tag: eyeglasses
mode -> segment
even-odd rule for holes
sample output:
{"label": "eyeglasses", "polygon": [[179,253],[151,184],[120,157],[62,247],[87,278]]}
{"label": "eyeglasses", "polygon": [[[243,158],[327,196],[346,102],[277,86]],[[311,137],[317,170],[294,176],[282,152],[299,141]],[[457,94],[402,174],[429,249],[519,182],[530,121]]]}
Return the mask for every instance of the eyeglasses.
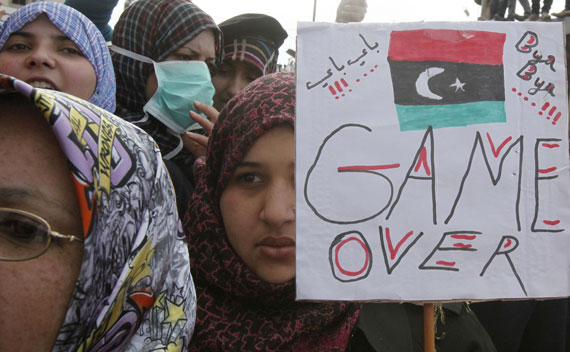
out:
{"label": "eyeglasses", "polygon": [[21,210],[6,208],[0,208],[0,261],[23,261],[37,258],[46,252],[52,242],[52,238],[63,239],[73,242],[73,241],[84,242],[80,237],[69,235],[64,235],[51,230],[49,223],[44,219],[34,214]]}

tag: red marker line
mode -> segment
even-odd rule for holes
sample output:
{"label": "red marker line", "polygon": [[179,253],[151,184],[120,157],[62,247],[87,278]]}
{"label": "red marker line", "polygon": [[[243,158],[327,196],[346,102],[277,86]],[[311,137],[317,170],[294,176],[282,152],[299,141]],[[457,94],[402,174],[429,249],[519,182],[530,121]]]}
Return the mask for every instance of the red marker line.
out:
{"label": "red marker line", "polygon": [[342,92],[343,91],[342,88],[338,82],[337,80],[334,84],[338,92]]}
{"label": "red marker line", "polygon": [[476,239],[476,235],[462,235],[457,234],[449,236],[455,239],[470,240],[472,240]]}
{"label": "red marker line", "polygon": [[551,148],[550,149],[561,147],[559,146],[561,145],[557,144],[543,143],[542,146],[547,148]]}
{"label": "red marker line", "polygon": [[390,253],[390,256],[392,260],[394,259],[396,255],[400,248],[403,244],[409,237],[413,235],[413,231],[408,232],[401,240],[397,243],[396,248],[394,248],[391,240],[389,228],[386,228],[386,238]]}
{"label": "red marker line", "polygon": [[543,174],[552,172],[556,170],[558,168],[554,167],[550,167],[552,168],[543,169],[539,169],[538,171],[539,173],[543,173]]}
{"label": "red marker line", "polygon": [[464,248],[470,248],[473,246],[470,244],[459,243],[455,243],[454,242],[453,247]]}
{"label": "red marker line", "polygon": [[560,220],[552,220],[554,221],[548,220],[543,220],[543,222],[544,224],[552,226],[557,225],[560,223]]}
{"label": "red marker line", "polygon": [[499,156],[502,149],[508,142],[512,140],[512,136],[511,138],[510,136],[503,141],[498,147],[496,150],[493,142],[488,132],[487,135],[492,151],[492,152],[496,159]]}
{"label": "red marker line", "polygon": [[400,167],[400,164],[387,164],[385,165],[364,165],[346,166],[338,167],[338,172],[345,171],[363,171],[378,170],[382,170],[387,169],[396,168]]}
{"label": "red marker line", "polygon": [[448,266],[450,267],[455,266],[456,262],[441,261],[437,261],[436,264],[439,265]]}

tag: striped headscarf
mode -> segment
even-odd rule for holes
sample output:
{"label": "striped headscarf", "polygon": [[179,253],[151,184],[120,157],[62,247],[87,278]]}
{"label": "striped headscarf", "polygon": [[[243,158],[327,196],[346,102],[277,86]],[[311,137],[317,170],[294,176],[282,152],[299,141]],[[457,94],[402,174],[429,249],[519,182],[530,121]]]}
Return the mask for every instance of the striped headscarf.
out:
{"label": "striped headscarf", "polygon": [[[114,29],[112,44],[116,46],[146,57],[159,62],[193,39],[205,30],[212,30],[216,41],[217,67],[221,58],[221,32],[212,18],[191,2],[187,0],[138,0],[124,11]],[[112,53],[112,57],[117,79],[117,95],[118,115],[131,121],[139,119],[143,116],[143,107],[147,101],[145,91],[148,76],[152,69],[152,64],[141,62],[120,54]]]}
{"label": "striped headscarf", "polygon": [[[196,299],[190,268],[187,248],[177,214],[174,191],[156,144],[146,133],[116,116],[85,101],[61,92],[34,88],[26,83],[5,75],[0,75],[0,93],[17,93],[26,97],[49,124],[68,162],[81,214],[84,243],[82,264],[68,308],[53,351],[132,351],[185,351],[193,331],[196,309]],[[8,94],[4,99],[13,100]]]}
{"label": "striped headscarf", "polygon": [[40,1],[32,3],[22,7],[10,15],[3,24],[0,31],[0,48],[2,48],[13,32],[17,31],[40,15],[45,13],[53,24],[74,42],[94,68],[97,79],[96,89],[88,101],[110,112],[115,112],[115,75],[110,55],[105,41],[101,33],[91,21],[80,12],[68,6],[55,2]]}
{"label": "striped headscarf", "polygon": [[250,269],[233,248],[228,238],[219,206],[220,198],[234,172],[256,140],[274,128],[280,126],[294,126],[295,116],[295,77],[293,73],[274,73],[260,78],[249,85],[225,105],[213,130],[209,142],[205,162],[198,167],[199,179],[190,207],[184,220],[191,260],[191,269],[195,282],[198,299],[195,331],[190,344],[189,351],[345,351],[352,330],[358,317],[360,305],[351,303],[327,303],[295,302],[295,280],[280,284],[274,284],[263,281]]}
{"label": "striped headscarf", "polygon": [[241,61],[250,64],[258,70],[260,76],[275,72],[279,53],[279,48],[287,37],[287,33],[276,19],[268,15],[251,13],[247,13],[233,17],[219,24],[224,36],[224,53],[221,61]]}

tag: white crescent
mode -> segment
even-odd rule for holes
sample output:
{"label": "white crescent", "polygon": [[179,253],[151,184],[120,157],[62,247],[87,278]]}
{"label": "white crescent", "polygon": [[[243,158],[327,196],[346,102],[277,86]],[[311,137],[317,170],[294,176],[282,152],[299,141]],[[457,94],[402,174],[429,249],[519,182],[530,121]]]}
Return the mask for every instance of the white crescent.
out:
{"label": "white crescent", "polygon": [[437,100],[441,100],[443,98],[436,94],[431,91],[428,85],[429,79],[445,71],[443,68],[435,67],[431,67],[420,73],[416,82],[416,89],[418,94],[429,99]]}

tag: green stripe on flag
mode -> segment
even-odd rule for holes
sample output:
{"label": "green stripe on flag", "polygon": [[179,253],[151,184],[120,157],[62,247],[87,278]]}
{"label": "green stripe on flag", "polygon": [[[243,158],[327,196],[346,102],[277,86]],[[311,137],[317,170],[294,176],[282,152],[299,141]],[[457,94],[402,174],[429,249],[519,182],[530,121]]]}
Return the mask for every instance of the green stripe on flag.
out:
{"label": "green stripe on flag", "polygon": [[460,104],[444,105],[400,105],[396,104],[396,108],[400,126],[400,131],[424,130],[429,126],[436,128],[463,126],[476,124],[495,123],[506,123],[506,118],[504,101],[485,101],[481,102],[476,102]]}

